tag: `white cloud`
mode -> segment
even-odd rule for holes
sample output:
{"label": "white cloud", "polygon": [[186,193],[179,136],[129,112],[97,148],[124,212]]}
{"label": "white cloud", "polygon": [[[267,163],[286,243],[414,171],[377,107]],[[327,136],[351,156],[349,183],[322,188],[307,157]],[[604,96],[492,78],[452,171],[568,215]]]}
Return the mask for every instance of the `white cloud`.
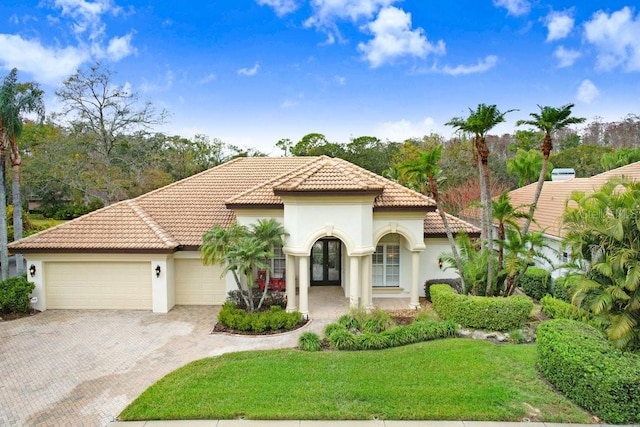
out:
{"label": "white cloud", "polygon": [[599,90],[589,79],[585,79],[580,85],[577,91],[576,97],[577,101],[587,104],[592,103],[599,95]]}
{"label": "white cloud", "polygon": [[375,133],[380,139],[399,142],[412,138],[421,138],[432,133],[440,133],[441,130],[433,118],[427,117],[419,122],[413,122],[407,119],[403,119],[396,121],[385,122],[376,126]]}
{"label": "white cloud", "polygon": [[117,9],[113,3],[109,0],[98,0],[93,2],[82,0],[54,0],[55,6],[62,9],[61,14],[74,20],[73,27],[73,31],[79,36],[88,32],[90,39],[96,39],[102,36],[105,30],[105,25],[101,20],[101,16],[109,11]]}
{"label": "white cloud", "polygon": [[281,17],[286,15],[296,10],[299,6],[295,0],[256,0],[258,5],[265,6],[269,6],[275,11],[276,15]]}
{"label": "white cloud", "polygon": [[462,75],[466,75],[485,72],[495,67],[498,59],[496,55],[488,55],[483,59],[479,60],[476,64],[470,65],[459,65],[455,67],[445,66],[440,69],[435,68],[436,71],[446,74],[454,76]]}
{"label": "white cloud", "polygon": [[400,0],[311,0],[311,6],[313,10],[313,14],[304,23],[305,27],[314,27],[326,34],[327,38],[324,44],[333,44],[337,40],[342,42],[343,38],[335,21],[346,20],[356,23],[362,19],[371,20],[380,9],[388,6]]}
{"label": "white cloud", "polygon": [[216,79],[218,77],[213,73],[209,73],[209,74],[205,76],[199,80],[198,81],[199,84],[206,84]]}
{"label": "white cloud", "polygon": [[579,51],[572,49],[567,49],[563,46],[559,46],[554,52],[554,56],[558,61],[557,68],[563,68],[572,66],[575,62],[581,55]]}
{"label": "white cloud", "polygon": [[364,59],[368,61],[371,67],[375,68],[393,61],[398,58],[405,56],[411,56],[423,58],[429,53],[444,54],[445,50],[445,43],[441,40],[434,44],[429,42],[422,28],[411,29],[411,14],[395,7],[386,7],[380,11],[376,19],[366,25],[366,29],[375,36],[368,42],[358,44],[358,48],[363,54]]}
{"label": "white cloud", "polygon": [[86,50],[70,46],[63,48],[56,47],[52,48],[43,46],[39,40],[30,40],[24,39],[18,35],[0,34],[0,61],[5,69],[17,68],[22,71],[33,75],[34,79],[45,83],[56,84],[70,75],[84,62],[89,59],[90,55]]}
{"label": "white cloud", "polygon": [[598,11],[593,15],[591,20],[585,23],[585,32],[587,41],[595,46],[597,50],[597,66],[600,70],[609,71],[619,66],[623,67],[627,71],[640,71],[640,15],[633,17],[633,10],[629,7],[625,7],[620,10],[609,14],[603,11]]}
{"label": "white cloud", "polygon": [[566,11],[560,12],[552,11],[545,17],[544,22],[548,30],[548,34],[546,40],[548,42],[562,39],[568,36],[573,28],[574,24],[574,19],[572,15],[572,11]]}
{"label": "white cloud", "polygon": [[132,46],[131,42],[132,36],[132,32],[126,35],[121,37],[113,37],[109,42],[106,51],[107,56],[109,60],[116,62],[123,58],[133,54],[137,54],[137,49]]}
{"label": "white cloud", "polygon": [[237,71],[238,76],[239,75],[248,76],[253,76],[257,74],[260,68],[260,66],[258,62],[256,62],[254,66],[251,68],[242,68]]}
{"label": "white cloud", "polygon": [[525,0],[494,0],[493,4],[498,7],[503,7],[507,10],[509,15],[517,16],[526,15],[530,10],[530,5],[529,1]]}

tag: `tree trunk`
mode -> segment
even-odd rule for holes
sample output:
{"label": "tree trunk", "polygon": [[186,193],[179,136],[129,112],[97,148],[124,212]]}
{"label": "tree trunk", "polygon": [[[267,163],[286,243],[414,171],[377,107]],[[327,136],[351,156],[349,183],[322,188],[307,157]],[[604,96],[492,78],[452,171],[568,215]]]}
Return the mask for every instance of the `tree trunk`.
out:
{"label": "tree trunk", "polygon": [[485,207],[484,205],[486,224],[485,226],[486,230],[486,250],[488,251],[487,264],[487,283],[485,293],[485,295],[490,296],[492,292],[492,286],[494,273],[493,268],[493,235],[492,212],[492,201],[490,191],[490,181],[488,164],[483,161],[482,164],[482,169],[484,177]]}
{"label": "tree trunk", "polygon": [[540,174],[534,194],[532,202],[529,208],[528,216],[525,220],[525,223],[522,230],[522,234],[525,235],[527,234],[531,223],[532,222],[539,198],[541,194],[546,176],[548,168],[548,163],[550,154],[550,150],[544,149],[546,147],[551,145],[551,140],[549,135],[545,135],[545,140],[543,143],[543,162],[541,169]]}
{"label": "tree trunk", "polygon": [[[8,234],[6,214],[6,191],[5,174],[6,150],[2,147],[0,147],[0,267],[2,280],[8,279],[9,275],[9,261],[7,243],[8,245]],[[0,144],[5,145],[6,141],[2,141]]]}
{"label": "tree trunk", "polygon": [[439,192],[437,186],[437,182],[434,178],[430,177],[429,180],[429,186],[430,186],[432,195],[436,203],[436,207],[443,222],[446,234],[451,247],[453,256],[460,276],[461,285],[462,289],[465,289],[465,284],[462,272],[463,270],[462,261],[458,252],[455,240],[453,236],[445,213],[442,208],[440,203]]}
{"label": "tree trunk", "polygon": [[[21,240],[23,233],[22,209],[20,180],[20,173],[21,159],[14,136],[11,142],[11,152],[10,156],[12,165],[12,189],[13,211],[13,219],[14,241]],[[24,268],[24,263],[22,254],[18,253],[15,255],[16,267],[16,276],[22,275]]]}

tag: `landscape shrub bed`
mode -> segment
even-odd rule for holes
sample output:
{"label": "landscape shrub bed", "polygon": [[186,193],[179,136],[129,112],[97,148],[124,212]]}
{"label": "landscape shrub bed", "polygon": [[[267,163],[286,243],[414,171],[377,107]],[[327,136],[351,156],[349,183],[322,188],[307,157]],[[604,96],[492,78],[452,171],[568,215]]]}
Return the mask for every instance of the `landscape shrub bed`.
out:
{"label": "landscape shrub bed", "polygon": [[521,280],[520,286],[527,295],[538,301],[551,292],[551,275],[547,270],[537,267],[529,267],[525,273]]}
{"label": "landscape shrub bed", "polygon": [[28,281],[25,276],[16,276],[0,282],[0,313],[6,314],[13,313],[29,313],[31,309],[30,297],[36,284]]}
{"label": "landscape shrub bed", "polygon": [[294,312],[288,313],[279,306],[275,305],[271,306],[268,311],[255,312],[251,313],[243,309],[239,308],[232,302],[227,302],[223,306],[218,315],[218,322],[227,328],[242,332],[263,333],[270,331],[287,330],[292,330],[299,326],[303,320],[300,312]]}
{"label": "landscape shrub bed", "polygon": [[452,279],[431,279],[426,281],[424,285],[425,296],[428,301],[432,302],[430,294],[430,286],[437,284],[446,284],[450,286],[454,289],[459,293],[462,291],[462,284],[460,278],[454,278]]}
{"label": "landscape shrub bed", "polygon": [[496,331],[508,331],[520,328],[526,323],[533,308],[533,301],[526,296],[494,297],[485,297],[461,295],[457,293],[449,285],[433,285],[430,290],[434,309],[442,319],[451,320],[465,327]]}
{"label": "landscape shrub bed", "polygon": [[567,284],[566,277],[558,277],[552,280],[552,295],[556,298],[566,302],[571,302],[571,298]]}
{"label": "landscape shrub bed", "polygon": [[640,356],[629,352],[625,353],[611,346],[600,332],[587,324],[573,320],[557,319],[542,323],[537,330],[537,342],[538,366],[545,377],[568,397],[576,403],[599,416],[605,423],[640,423]]}

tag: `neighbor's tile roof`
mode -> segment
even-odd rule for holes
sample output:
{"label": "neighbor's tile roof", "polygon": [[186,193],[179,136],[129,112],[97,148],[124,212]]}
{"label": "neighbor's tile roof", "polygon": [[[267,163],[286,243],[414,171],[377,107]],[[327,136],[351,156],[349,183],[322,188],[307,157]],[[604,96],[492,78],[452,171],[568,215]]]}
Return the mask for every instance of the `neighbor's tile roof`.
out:
{"label": "neighbor's tile roof", "polygon": [[[534,216],[536,221],[532,223],[530,229],[534,231],[542,231],[546,234],[557,237],[563,237],[561,219],[568,199],[573,191],[582,191],[586,193],[592,193],[596,191],[610,179],[616,177],[624,176],[634,180],[640,180],[640,161],[602,173],[589,178],[576,178],[565,181],[549,181],[544,183]],[[523,212],[529,209],[525,206],[531,203],[537,183],[534,183],[510,192],[511,202],[514,207],[522,206]]]}
{"label": "neighbor's tile roof", "polygon": [[[199,246],[203,234],[216,224],[226,226],[235,221],[235,213],[226,204],[282,205],[282,200],[275,192],[365,191],[379,192],[374,202],[374,208],[416,208],[428,210],[434,206],[433,200],[343,160],[321,157],[276,158],[254,157],[237,159],[127,201],[120,202],[10,244],[10,249],[16,251],[57,250],[78,251],[82,250],[127,251],[173,250],[179,246]],[[431,234],[439,234],[438,219],[428,221]],[[431,213],[427,213],[427,219],[431,218]]]}

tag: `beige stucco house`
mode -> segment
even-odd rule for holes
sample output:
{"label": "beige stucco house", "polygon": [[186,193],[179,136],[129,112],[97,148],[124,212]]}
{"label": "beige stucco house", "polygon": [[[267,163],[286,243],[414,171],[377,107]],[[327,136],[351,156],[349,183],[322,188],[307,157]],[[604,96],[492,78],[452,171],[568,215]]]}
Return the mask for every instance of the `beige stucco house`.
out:
{"label": "beige stucco house", "polygon": [[[450,249],[433,200],[343,160],[323,157],[240,158],[130,200],[122,201],[11,244],[10,251],[24,253],[31,280],[36,283],[37,309],[141,309],[164,313],[176,305],[216,305],[224,302],[228,292],[236,287],[231,277],[221,277],[222,266],[203,266],[198,249],[204,233],[215,224],[227,226],[233,223],[250,224],[261,218],[275,218],[283,224],[288,234],[285,245],[271,261],[275,277],[282,277],[286,283],[288,309],[309,313],[309,286],[340,285],[352,306],[371,306],[373,297],[409,297],[411,307],[417,307],[425,279],[450,277],[454,273],[439,268],[438,256]],[[449,215],[452,231],[478,234],[478,228]]]}

